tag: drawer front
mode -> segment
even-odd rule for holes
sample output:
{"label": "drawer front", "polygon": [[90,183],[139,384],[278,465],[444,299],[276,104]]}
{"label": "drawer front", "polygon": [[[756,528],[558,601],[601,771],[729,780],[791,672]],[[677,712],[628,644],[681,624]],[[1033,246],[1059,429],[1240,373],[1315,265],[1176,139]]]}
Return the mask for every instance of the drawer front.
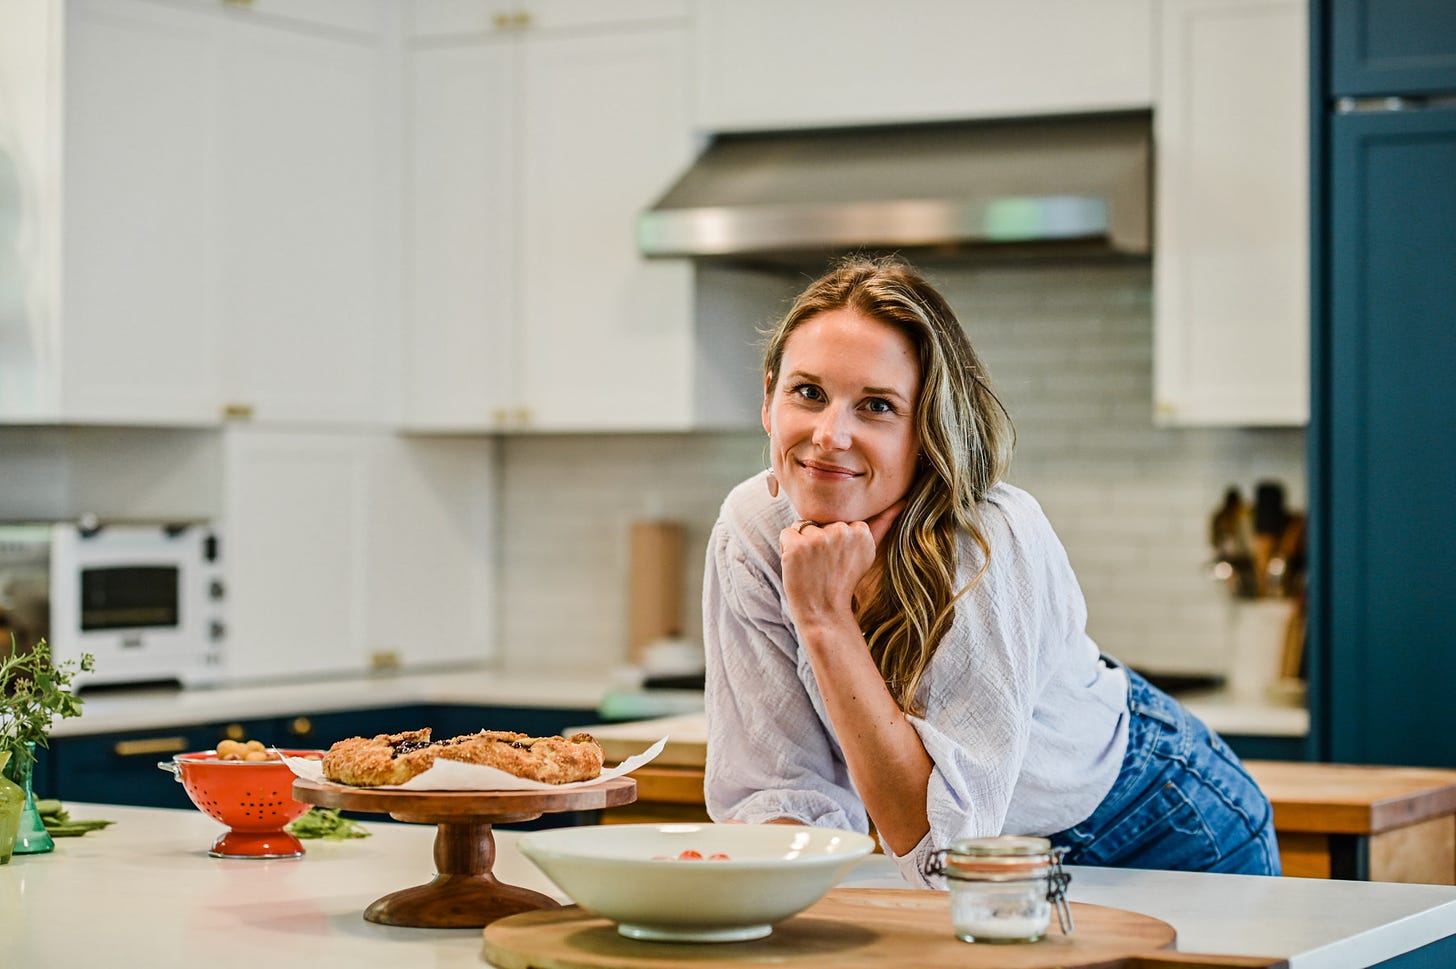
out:
{"label": "drawer front", "polygon": [[158,769],[157,764],[171,759],[177,753],[210,749],[227,736],[229,726],[238,726],[247,738],[264,738],[271,727],[269,721],[212,724],[121,733],[105,736],[60,738],[52,741],[50,775],[55,788],[45,795],[69,801],[85,801],[159,807],[188,808],[192,805],[181,785],[168,773]]}

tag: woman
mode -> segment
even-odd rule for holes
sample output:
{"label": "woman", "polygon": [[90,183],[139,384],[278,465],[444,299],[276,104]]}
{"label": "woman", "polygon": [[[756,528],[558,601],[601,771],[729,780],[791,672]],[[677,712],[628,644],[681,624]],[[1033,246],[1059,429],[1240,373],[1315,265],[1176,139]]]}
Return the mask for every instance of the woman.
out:
{"label": "woman", "polygon": [[715,820],[786,821],[875,832],[908,881],[924,883],[927,855],[959,838],[1007,833],[1050,836],[1073,864],[1263,873],[1279,872],[1270,805],[1223,742],[1179,705],[1100,652],[1085,632],[1086,606],[1064,550],[1034,498],[1002,481],[1014,441],[1011,426],[950,306],[917,272],[898,261],[853,259],[809,286],[772,333],[766,347],[763,417],[772,466],[729,494],[709,542],[704,593],[708,719],[707,806]]}

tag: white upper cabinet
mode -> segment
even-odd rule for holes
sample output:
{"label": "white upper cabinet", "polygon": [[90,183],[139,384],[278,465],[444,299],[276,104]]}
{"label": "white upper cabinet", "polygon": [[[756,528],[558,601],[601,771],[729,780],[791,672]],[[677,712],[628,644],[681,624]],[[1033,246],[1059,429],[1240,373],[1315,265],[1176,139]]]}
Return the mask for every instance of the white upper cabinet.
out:
{"label": "white upper cabinet", "polygon": [[0,420],[184,424],[216,421],[216,322],[209,297],[213,259],[207,225],[214,185],[209,173],[214,119],[209,25],[199,17],[158,5],[120,0],[73,0],[65,5],[15,2],[0,4]]}
{"label": "white upper cabinet", "polygon": [[1158,94],[1155,122],[1158,153],[1155,276],[1155,420],[1171,425],[1301,425],[1308,418],[1308,255],[1307,18],[1304,0],[1165,0],[1161,5]]}
{"label": "white upper cabinet", "polygon": [[698,36],[696,125],[706,131],[761,130],[1147,108],[1152,98],[1152,0],[907,0],[892,4],[869,0],[702,0]]}
{"label": "white upper cabinet", "polygon": [[223,402],[262,421],[380,423],[393,419],[386,368],[396,367],[387,302],[391,272],[384,250],[390,195],[383,190],[395,168],[385,161],[396,148],[382,137],[385,102],[380,93],[381,53],[372,43],[275,28],[260,17],[241,17],[220,32],[217,54],[217,169],[216,298],[224,349],[221,369]]}
{"label": "white upper cabinet", "polygon": [[377,241],[383,233],[381,102],[382,40],[368,34],[382,10],[378,3],[297,2],[245,6],[213,0],[74,0],[50,4],[8,0],[0,9],[0,421],[210,425],[229,407],[262,420],[371,422],[390,418],[378,392],[386,326],[377,289],[389,278]]}
{"label": "white upper cabinet", "polygon": [[407,69],[410,148],[406,192],[409,221],[404,425],[415,429],[582,430],[687,427],[691,422],[691,268],[683,263],[649,263],[636,253],[635,218],[691,159],[687,11],[682,2],[500,4],[454,0],[420,0],[415,5]]}
{"label": "white upper cabinet", "polygon": [[543,37],[526,48],[523,75],[522,283],[520,349],[522,387],[517,388],[531,427],[575,429],[671,429],[692,424],[692,267],[680,261],[648,261],[637,253],[635,227],[638,215],[660,195],[691,160],[685,31],[654,28],[594,37]]}
{"label": "white upper cabinet", "polygon": [[504,426],[515,402],[514,323],[518,316],[518,240],[516,46],[509,38],[486,38],[476,42],[412,49],[407,73],[408,153],[407,171],[406,324],[403,419],[408,427],[437,429]]}

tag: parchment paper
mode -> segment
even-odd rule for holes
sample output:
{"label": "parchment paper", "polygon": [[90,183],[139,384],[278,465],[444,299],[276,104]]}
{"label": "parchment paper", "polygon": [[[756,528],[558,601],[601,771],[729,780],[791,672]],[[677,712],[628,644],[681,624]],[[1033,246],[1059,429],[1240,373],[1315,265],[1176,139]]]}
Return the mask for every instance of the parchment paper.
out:
{"label": "parchment paper", "polygon": [[[462,791],[559,790],[587,786],[625,775],[649,762],[660,754],[669,738],[665,736],[641,753],[626,759],[616,766],[604,769],[598,777],[591,780],[562,784],[551,784],[521,778],[497,768],[438,758],[430,768],[401,785],[385,785],[360,789],[365,790]],[[316,782],[334,783],[324,778],[321,760],[282,756],[282,759],[297,776]]]}

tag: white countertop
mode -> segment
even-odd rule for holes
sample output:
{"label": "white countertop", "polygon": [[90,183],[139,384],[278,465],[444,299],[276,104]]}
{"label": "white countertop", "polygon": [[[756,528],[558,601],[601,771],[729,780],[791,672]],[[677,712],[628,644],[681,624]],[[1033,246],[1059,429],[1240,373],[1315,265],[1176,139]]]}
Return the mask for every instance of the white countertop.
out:
{"label": "white countertop", "polygon": [[[59,841],[53,854],[15,856],[0,872],[0,941],[7,965],[64,968],[139,964],[158,969],[349,966],[353,969],[399,969],[404,966],[475,967],[482,966],[480,930],[429,930],[381,926],[362,920],[363,908],[383,894],[431,879],[433,827],[366,821],[373,837],[345,842],[308,842],[305,858],[288,861],[228,861],[209,858],[206,850],[222,828],[198,811],[67,804],[76,818],[110,818],[118,823],[106,830]],[[1357,969],[1456,933],[1456,888],[1284,878],[1073,868],[1072,899],[1142,912],[1173,924],[1184,952],[1286,957],[1293,969]],[[514,833],[500,831],[494,872],[503,880],[564,898],[549,881],[514,849]],[[843,883],[849,887],[903,887],[888,860],[872,855]]]}
{"label": "white countertop", "polygon": [[[152,729],[222,720],[283,716],[423,703],[575,708],[594,711],[622,684],[611,674],[520,673],[473,668],[431,673],[396,673],[299,681],[291,683],[181,689],[143,689],[83,694],[83,716],[58,722],[51,733],[57,737]],[[1224,692],[1180,696],[1184,705],[1220,734],[1302,737],[1309,731],[1306,709],[1237,699]],[[648,709],[674,714],[702,706],[699,699],[683,691],[643,691],[639,696],[640,716],[654,715]]]}

